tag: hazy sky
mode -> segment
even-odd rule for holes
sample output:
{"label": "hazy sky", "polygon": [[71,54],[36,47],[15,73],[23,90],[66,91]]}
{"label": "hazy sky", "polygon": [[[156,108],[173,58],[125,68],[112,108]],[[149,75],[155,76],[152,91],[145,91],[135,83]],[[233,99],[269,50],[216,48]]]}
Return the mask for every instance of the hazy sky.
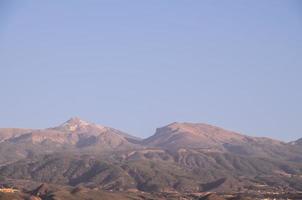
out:
{"label": "hazy sky", "polygon": [[0,127],[33,127],[40,128],[58,125],[73,116],[78,116],[89,121],[117,128],[138,136],[145,137],[154,133],[156,127],[160,127],[175,121],[203,122],[216,125],[250,135],[271,137],[288,141],[302,137],[302,2],[298,0],[216,0],[175,0],[171,1],[155,0],[149,1],[127,0],[75,0],[71,1],[53,0],[0,0]]}

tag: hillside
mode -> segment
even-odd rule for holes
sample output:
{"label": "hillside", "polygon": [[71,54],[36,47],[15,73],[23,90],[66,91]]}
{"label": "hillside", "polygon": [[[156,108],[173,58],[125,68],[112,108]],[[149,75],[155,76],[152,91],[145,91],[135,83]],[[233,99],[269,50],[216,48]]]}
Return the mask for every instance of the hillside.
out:
{"label": "hillside", "polygon": [[29,157],[32,157],[38,154],[46,154],[65,151],[80,152],[90,151],[95,152],[128,149],[134,148],[139,145],[135,144],[138,139],[120,131],[109,127],[102,126],[87,122],[78,118],[71,118],[71,119],[56,127],[36,130],[32,129],[24,130],[26,129],[1,129],[0,134],[1,141],[0,142],[0,165],[9,162]]}
{"label": "hillside", "polygon": [[0,128],[0,142],[2,142],[8,139],[20,136],[20,135],[25,134],[34,130],[30,129],[26,129],[14,128]]}
{"label": "hillside", "polygon": [[263,184],[270,185],[271,178],[273,177],[277,180],[274,184],[279,187],[291,187],[302,190],[302,184],[298,184],[292,185],[292,177],[295,176],[297,181],[302,182],[302,164],[285,161],[278,161],[262,158],[245,157],[231,154],[219,153],[207,153],[195,150],[188,150],[182,149],[176,152],[171,153],[164,150],[145,149],[126,152],[118,152],[108,155],[85,155],[55,154],[41,156],[31,159],[22,160],[5,166],[0,169],[0,175],[9,179],[21,179],[75,186],[79,185],[99,187],[106,190],[124,190],[135,189],[148,192],[173,191],[186,191],[197,192],[214,191],[218,192],[227,191],[237,191],[252,185]]}
{"label": "hillside", "polygon": [[0,177],[2,177],[2,183],[9,183],[15,185],[22,180],[38,183],[48,183],[76,187],[80,186],[96,188],[109,191],[177,192],[230,192],[247,191],[253,188],[263,187],[272,191],[276,188],[295,191],[302,190],[302,150],[299,146],[267,138],[252,137],[206,124],[180,123],[174,123],[158,129],[154,135],[144,140],[138,139],[115,129],[90,123],[78,118],[73,118],[58,126],[50,128],[37,130],[33,129],[2,129],[0,147],[0,160],[2,164],[0,168]]}
{"label": "hillside", "polygon": [[205,124],[183,123],[173,123],[164,127],[157,129],[154,135],[142,141],[144,145],[151,147],[157,147],[165,149],[173,150],[181,148],[191,148],[204,149],[204,151],[211,152],[232,153],[246,156],[271,157],[278,159],[286,159],[290,160],[297,159],[301,160],[301,151],[294,149],[286,143],[268,138],[252,137],[244,135],[231,131],[226,130],[215,126]]}

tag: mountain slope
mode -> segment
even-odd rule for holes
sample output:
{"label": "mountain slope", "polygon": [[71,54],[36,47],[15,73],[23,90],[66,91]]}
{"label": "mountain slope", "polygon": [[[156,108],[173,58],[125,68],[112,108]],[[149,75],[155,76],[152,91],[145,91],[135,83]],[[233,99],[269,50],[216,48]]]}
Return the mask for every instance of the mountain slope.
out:
{"label": "mountain slope", "polygon": [[0,133],[0,138],[2,138],[0,142],[0,164],[38,154],[48,154],[53,152],[66,151],[82,152],[83,151],[92,151],[96,152],[137,148],[137,139],[129,135],[115,129],[108,127],[102,126],[87,122],[78,118],[71,118],[71,119],[56,127],[38,130],[8,129],[3,129]]}
{"label": "mountain slope", "polygon": [[184,147],[197,148],[213,148],[217,147],[218,148],[222,146],[220,145],[228,142],[241,143],[245,138],[245,136],[229,131],[224,130],[217,127],[212,126],[204,124],[182,123],[173,123],[167,126],[157,129],[155,134],[143,141],[146,145],[151,146],[171,148],[180,148]]}
{"label": "mountain slope", "polygon": [[40,144],[50,142],[58,144],[56,145],[62,144],[73,145],[78,148],[90,147],[91,146],[102,145],[102,148],[115,148],[124,145],[130,145],[127,138],[133,139],[133,137],[115,129],[86,122],[78,118],[71,118],[71,119],[59,126],[52,128],[34,131],[19,136],[8,140],[11,142],[19,143],[26,142],[30,142],[34,144]]}
{"label": "mountain slope", "polygon": [[22,180],[39,183],[44,182],[63,185],[93,187],[109,190],[136,190],[152,192],[172,191],[201,192],[212,191],[216,192],[246,190],[251,187],[257,188],[258,186],[288,188],[295,190],[302,190],[302,148],[298,145],[289,144],[267,138],[251,137],[206,124],[180,123],[174,123],[158,129],[154,135],[144,140],[140,140],[115,129],[86,122],[78,118],[73,118],[58,126],[46,129],[35,130],[3,129],[0,144],[0,176],[6,180],[14,182]]}
{"label": "mountain slope", "polygon": [[12,128],[1,128],[0,131],[0,142],[2,142],[10,138],[18,137],[19,136],[26,133],[33,131],[32,129],[28,129]]}
{"label": "mountain slope", "polygon": [[[274,184],[279,187],[287,187],[302,190],[302,165],[297,163],[284,161],[277,161],[261,158],[245,157],[231,154],[219,153],[205,153],[201,151],[191,150],[181,150],[172,153],[164,150],[145,149],[126,152],[118,152],[107,155],[90,155],[52,154],[19,161],[0,168],[0,175],[10,179],[15,179],[30,180],[65,185],[99,187],[106,190],[124,190],[135,189],[143,191],[154,192],[164,191],[199,192],[212,191],[219,192],[234,191],[241,190],[250,186],[261,184],[269,185],[272,178],[277,180]],[[295,186],[291,182],[295,176]]]}
{"label": "mountain slope", "polygon": [[298,157],[302,159],[301,152],[294,149],[289,145],[280,141],[267,138],[251,137],[210,125],[205,124],[183,123],[173,123],[169,125],[158,129],[154,135],[142,141],[143,144],[150,147],[157,147],[165,149],[174,150],[182,148],[188,148],[195,149],[193,148],[203,149],[208,152],[227,152],[246,156],[267,157],[272,157],[278,159],[284,158],[289,159],[295,159]]}

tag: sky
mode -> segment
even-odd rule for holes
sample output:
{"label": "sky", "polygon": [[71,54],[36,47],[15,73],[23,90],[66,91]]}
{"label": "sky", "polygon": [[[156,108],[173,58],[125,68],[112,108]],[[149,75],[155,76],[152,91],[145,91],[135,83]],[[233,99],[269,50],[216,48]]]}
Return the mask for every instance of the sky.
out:
{"label": "sky", "polygon": [[302,2],[298,0],[193,0],[189,1],[181,0],[166,1],[158,0],[147,1],[135,0],[75,0],[71,1],[53,0],[0,0],[0,127],[43,128],[57,126],[75,115],[85,120],[119,129],[139,137],[147,137],[153,134],[156,128],[164,126],[172,122],[199,122],[212,124],[252,136],[263,136],[288,141],[302,138]]}

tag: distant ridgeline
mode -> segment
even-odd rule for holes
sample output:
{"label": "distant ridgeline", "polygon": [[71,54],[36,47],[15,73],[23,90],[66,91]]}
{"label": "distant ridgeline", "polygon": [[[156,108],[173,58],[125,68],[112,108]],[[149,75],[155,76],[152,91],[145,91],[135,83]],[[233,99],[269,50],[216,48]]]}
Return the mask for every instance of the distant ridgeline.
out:
{"label": "distant ridgeline", "polygon": [[[20,180],[36,183],[43,183],[57,184],[76,187],[81,186],[94,187],[112,191],[140,191],[153,192],[168,191],[173,192],[177,191],[184,192],[207,192],[244,191],[265,189],[271,191],[295,191],[302,190],[302,146],[300,140],[295,142],[287,143],[269,138],[251,137],[210,125],[198,123],[173,123],[157,129],[154,135],[145,139],[138,138],[116,129],[87,122],[78,118],[73,118],[58,126],[45,129],[22,129],[10,128],[0,129],[0,178],[0,183],[12,183],[19,184]],[[15,192],[7,188],[2,188],[2,192]]]}

